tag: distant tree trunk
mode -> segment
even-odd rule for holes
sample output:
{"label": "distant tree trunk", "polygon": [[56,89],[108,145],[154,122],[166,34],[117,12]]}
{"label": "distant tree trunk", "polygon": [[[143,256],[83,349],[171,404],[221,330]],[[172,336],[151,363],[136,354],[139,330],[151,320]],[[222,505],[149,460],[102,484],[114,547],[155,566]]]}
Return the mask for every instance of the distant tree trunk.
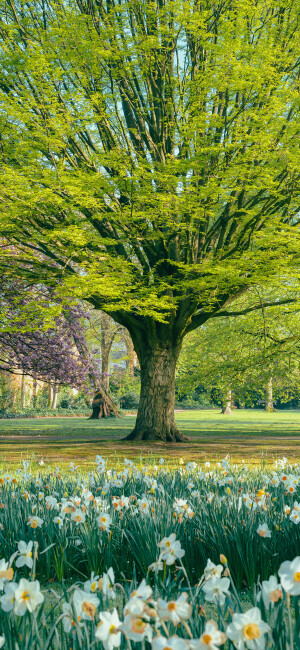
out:
{"label": "distant tree trunk", "polygon": [[56,410],[55,409],[57,408],[57,402],[59,386],[60,385],[56,384],[53,387],[53,392],[52,409]]}
{"label": "distant tree trunk", "polygon": [[[89,419],[97,419],[100,417],[106,417],[111,416],[120,417],[117,407],[102,386],[102,376],[101,383],[97,377],[96,366],[95,368],[95,372],[90,369],[89,376],[91,382],[94,387],[96,394],[100,393],[105,403],[105,409],[103,409],[103,415],[100,414],[100,408],[98,414],[92,404],[93,412]],[[78,351],[81,357],[86,359],[90,359],[90,353],[87,345],[85,341],[83,341],[81,337],[76,336],[76,331],[73,336]],[[103,316],[113,322],[113,319],[103,312]],[[115,335],[117,330],[115,330],[112,337],[111,346]],[[94,403],[95,397],[93,401]],[[102,329],[102,323],[101,326]]]}
{"label": "distant tree trunk", "polygon": [[104,389],[108,394],[109,390],[109,357],[111,348],[111,344],[109,347],[105,347],[101,342],[101,364],[102,384]]}
{"label": "distant tree trunk", "polygon": [[22,377],[21,386],[21,408],[24,409],[26,405],[26,387],[25,376],[23,373]]}
{"label": "distant tree trunk", "polygon": [[102,385],[106,393],[110,392],[109,391],[109,359],[112,346],[118,327],[114,322],[112,318],[103,312],[101,316],[101,363],[102,381]]}
{"label": "distant tree trunk", "polygon": [[222,414],[232,414],[232,391],[233,390],[229,389],[228,390],[225,397],[224,404],[223,402]]}
{"label": "distant tree trunk", "polygon": [[48,408],[50,408],[52,407],[53,399],[53,388],[51,383],[49,381],[48,388]]}
{"label": "distant tree trunk", "polygon": [[124,339],[126,347],[126,353],[127,351],[126,358],[126,366],[128,373],[131,378],[134,378],[134,368],[136,364],[136,359],[137,357],[132,340],[128,331],[126,330],[125,329]]}
{"label": "distant tree trunk", "polygon": [[37,400],[38,387],[37,384],[37,380],[34,376],[33,383],[33,392],[32,396],[33,404],[33,408],[36,408]]}
{"label": "distant tree trunk", "polygon": [[120,417],[116,406],[109,396],[105,392],[101,387],[96,392],[92,404],[92,414],[89,419],[97,419],[109,417]]}
{"label": "distant tree trunk", "polygon": [[267,384],[266,385],[266,402],[265,411],[268,412],[273,412],[275,411],[273,403],[273,377],[271,376],[268,380]]}

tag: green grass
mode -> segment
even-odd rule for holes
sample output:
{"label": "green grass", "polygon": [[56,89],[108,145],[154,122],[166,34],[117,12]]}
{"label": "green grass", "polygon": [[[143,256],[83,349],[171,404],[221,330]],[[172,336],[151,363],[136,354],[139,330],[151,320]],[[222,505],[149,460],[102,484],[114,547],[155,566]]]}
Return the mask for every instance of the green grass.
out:
{"label": "green grass", "polygon": [[285,456],[294,462],[300,460],[300,411],[283,411],[275,413],[248,410],[235,412],[230,416],[221,415],[218,410],[176,412],[176,420],[179,427],[191,440],[180,444],[160,443],[139,443],[126,442],[122,439],[132,430],[136,416],[128,415],[120,418],[95,421],[84,418],[49,418],[0,420],[0,463],[3,469],[19,463],[21,457],[38,459],[42,457],[51,463],[65,465],[72,460],[85,469],[94,459],[96,454],[100,454],[114,461],[125,456],[139,462],[145,463],[149,454],[156,459],[162,456],[169,459],[171,465],[177,465],[180,457],[202,463],[206,461],[216,462],[228,453],[235,462],[243,459],[248,463],[255,464],[263,460],[268,464],[273,462],[275,458]]}

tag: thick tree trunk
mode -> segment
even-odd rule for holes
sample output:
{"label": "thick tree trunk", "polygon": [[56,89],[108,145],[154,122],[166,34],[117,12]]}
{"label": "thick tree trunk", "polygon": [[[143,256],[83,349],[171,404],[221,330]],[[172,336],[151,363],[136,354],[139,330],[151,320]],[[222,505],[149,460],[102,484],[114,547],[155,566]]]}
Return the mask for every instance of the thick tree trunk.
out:
{"label": "thick tree trunk", "polygon": [[222,412],[222,414],[232,414],[232,393],[231,389],[228,389],[223,405]]}
{"label": "thick tree trunk", "polygon": [[273,412],[275,411],[273,403],[273,377],[271,376],[268,380],[266,387],[266,402],[265,411],[268,412]]}
{"label": "thick tree trunk", "polygon": [[187,439],[178,429],[175,423],[174,413],[175,395],[175,372],[176,364],[180,350],[180,346],[174,347],[167,345],[137,345],[135,341],[135,348],[137,352],[141,368],[141,391],[138,411],[135,428],[125,440],[153,440],[169,442],[178,442]]}

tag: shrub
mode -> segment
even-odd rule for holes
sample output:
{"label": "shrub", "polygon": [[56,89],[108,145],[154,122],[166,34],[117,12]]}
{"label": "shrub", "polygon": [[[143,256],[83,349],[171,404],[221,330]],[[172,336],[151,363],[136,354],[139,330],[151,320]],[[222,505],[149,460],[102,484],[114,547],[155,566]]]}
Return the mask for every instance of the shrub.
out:
{"label": "shrub", "polygon": [[123,409],[137,409],[139,405],[139,395],[136,393],[132,392],[128,392],[121,396],[121,397],[119,401],[120,407]]}

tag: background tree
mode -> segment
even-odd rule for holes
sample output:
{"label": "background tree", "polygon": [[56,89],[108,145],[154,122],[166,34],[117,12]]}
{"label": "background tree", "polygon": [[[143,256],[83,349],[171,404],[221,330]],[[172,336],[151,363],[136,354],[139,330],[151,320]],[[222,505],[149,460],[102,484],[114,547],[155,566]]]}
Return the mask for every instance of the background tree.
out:
{"label": "background tree", "polygon": [[104,389],[108,394],[109,390],[109,362],[111,350],[114,340],[122,327],[117,323],[108,315],[104,312],[100,311],[91,311],[86,336],[89,346],[93,348],[95,352],[98,352],[98,346],[100,346],[101,376],[102,384]]}
{"label": "background tree", "polygon": [[[36,407],[38,380],[48,382],[51,389],[51,405],[55,409],[59,385],[73,386],[91,392],[96,390],[101,393],[104,406],[103,412],[117,414],[117,410],[110,397],[106,394],[101,382],[101,375],[87,344],[84,323],[90,316],[80,305],[62,306],[54,292],[42,285],[28,286],[23,282],[3,279],[1,285],[1,301],[2,317],[0,327],[0,369],[6,373],[25,375],[33,377],[33,405]],[[22,388],[22,404],[24,405],[25,387]]]}
{"label": "background tree", "polygon": [[185,340],[179,360],[176,384],[178,393],[192,393],[199,384],[213,396],[217,394],[222,405],[222,412],[227,414],[231,412],[232,402],[235,398],[241,404],[251,404],[254,394],[265,401],[265,410],[270,411],[274,409],[273,402],[275,398],[284,402],[299,396],[300,374],[300,314],[298,309],[283,307],[252,312],[238,318],[226,317],[215,320],[211,319],[206,325],[190,334]]}
{"label": "background tree", "polygon": [[18,260],[19,271],[34,280],[50,284],[65,298],[76,295],[112,315],[131,335],[141,368],[141,399],[132,439],[182,440],[174,420],[175,369],[184,336],[210,319],[227,313],[226,306],[238,296],[297,261],[298,245],[299,114],[299,53],[298,4],[296,0],[232,0],[129,0],[53,2],[1,0],[0,13],[1,60],[0,64],[2,201],[3,271],[9,272],[11,259]]}

